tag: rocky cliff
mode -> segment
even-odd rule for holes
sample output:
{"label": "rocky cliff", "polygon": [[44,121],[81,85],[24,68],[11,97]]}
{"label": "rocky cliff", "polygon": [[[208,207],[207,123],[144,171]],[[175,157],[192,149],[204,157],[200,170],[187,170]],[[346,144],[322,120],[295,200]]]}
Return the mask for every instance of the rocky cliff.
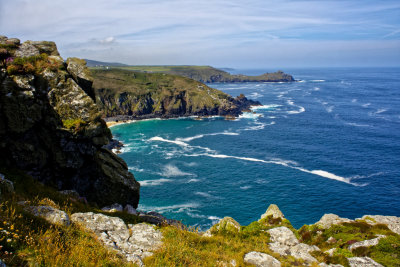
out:
{"label": "rocky cliff", "polygon": [[157,117],[166,118],[182,116],[205,116],[210,115],[237,116],[252,105],[260,105],[259,102],[249,100],[242,95],[236,98],[191,79],[173,75],[158,73],[146,73],[134,72],[126,70],[111,69],[109,70],[91,70],[94,77],[94,82],[93,86],[96,91],[96,101],[106,117],[124,116],[126,118],[146,118]]}
{"label": "rocky cliff", "polygon": [[101,118],[101,114],[95,103],[91,76],[83,61],[75,58],[70,58],[65,62],[59,55],[55,43],[51,42],[38,42],[28,41],[21,44],[18,39],[0,36],[0,144],[1,164],[23,170],[42,182],[53,186],[59,189],[74,189],[89,200],[103,206],[112,203],[130,204],[136,207],[139,200],[139,184],[128,170],[124,161],[108,150],[101,147],[108,143],[111,138],[111,134],[105,123]]}

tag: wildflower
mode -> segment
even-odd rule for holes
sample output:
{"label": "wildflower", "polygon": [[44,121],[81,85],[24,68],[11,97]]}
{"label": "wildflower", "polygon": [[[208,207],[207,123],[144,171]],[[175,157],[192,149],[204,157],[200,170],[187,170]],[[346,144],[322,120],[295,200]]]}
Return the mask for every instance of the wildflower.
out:
{"label": "wildflower", "polygon": [[10,228],[10,230],[14,230],[14,225],[11,225]]}
{"label": "wildflower", "polygon": [[12,240],[11,239],[7,239],[7,242],[11,242]]}
{"label": "wildflower", "polygon": [[9,254],[8,251],[5,251],[5,254],[8,255]]}

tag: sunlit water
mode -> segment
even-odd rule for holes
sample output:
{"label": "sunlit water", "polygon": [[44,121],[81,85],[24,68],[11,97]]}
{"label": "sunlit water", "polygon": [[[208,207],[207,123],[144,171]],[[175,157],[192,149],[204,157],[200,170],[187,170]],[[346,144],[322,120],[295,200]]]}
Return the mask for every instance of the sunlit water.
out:
{"label": "sunlit water", "polygon": [[[154,210],[170,218],[178,219],[189,225],[200,226],[203,230],[225,216],[231,216],[244,226],[258,219],[271,202],[277,204],[295,227],[316,222],[324,213],[334,213],[344,217],[355,218],[365,214],[400,215],[400,69],[303,69],[287,71],[302,82],[288,83],[240,83],[224,84],[218,83],[209,85],[235,96],[243,93],[250,98],[260,101],[264,106],[254,108],[255,114],[245,114],[235,121],[228,121],[218,117],[199,120],[193,118],[139,121],[113,127],[113,135],[125,144],[121,156],[128,164],[130,170],[141,184],[141,197],[139,209],[145,211]],[[262,70],[248,72],[248,74],[260,74]]]}

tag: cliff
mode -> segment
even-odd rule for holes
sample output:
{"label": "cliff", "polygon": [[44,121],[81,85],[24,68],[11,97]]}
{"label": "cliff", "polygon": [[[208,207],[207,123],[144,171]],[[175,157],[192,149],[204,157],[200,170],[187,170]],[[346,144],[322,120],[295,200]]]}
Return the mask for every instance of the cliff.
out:
{"label": "cliff", "polygon": [[111,69],[116,69],[127,70],[146,73],[161,73],[181,76],[196,80],[197,81],[205,83],[221,82],[225,83],[244,82],[294,82],[295,80],[292,76],[281,71],[277,71],[272,73],[267,73],[256,76],[243,75],[241,74],[233,75],[223,70],[208,66],[135,66],[117,65],[117,63],[95,62],[98,64],[94,64],[92,60],[91,62],[92,69],[102,69],[106,68]]}
{"label": "cliff", "polygon": [[204,116],[211,115],[238,116],[244,110],[248,109],[252,105],[260,105],[259,102],[249,100],[242,95],[236,98],[191,79],[179,76],[159,73],[144,73],[118,69],[102,70],[91,70],[94,78],[93,86],[96,92],[96,102],[106,117],[113,117],[122,116],[125,118],[148,118],[157,117],[166,118],[182,116]]}
{"label": "cliff", "polygon": [[103,206],[114,203],[130,204],[136,207],[139,200],[139,184],[128,170],[124,161],[108,150],[101,147],[107,144],[111,138],[111,134],[105,123],[101,118],[101,114],[95,103],[91,76],[83,61],[75,58],[70,58],[65,62],[59,55],[55,43],[51,42],[38,42],[28,41],[21,44],[18,39],[0,36],[0,152],[2,156],[1,165],[17,168],[26,172],[45,184],[51,185],[60,190],[75,190],[88,200]]}

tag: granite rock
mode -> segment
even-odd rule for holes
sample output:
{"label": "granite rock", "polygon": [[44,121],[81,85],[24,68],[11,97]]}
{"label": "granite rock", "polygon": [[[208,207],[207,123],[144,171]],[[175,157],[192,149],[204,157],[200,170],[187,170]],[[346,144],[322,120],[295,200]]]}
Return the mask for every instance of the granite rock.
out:
{"label": "granite rock", "polygon": [[281,263],[276,259],[270,255],[264,253],[252,251],[244,255],[244,261],[245,263],[254,265],[258,267],[280,267]]}

